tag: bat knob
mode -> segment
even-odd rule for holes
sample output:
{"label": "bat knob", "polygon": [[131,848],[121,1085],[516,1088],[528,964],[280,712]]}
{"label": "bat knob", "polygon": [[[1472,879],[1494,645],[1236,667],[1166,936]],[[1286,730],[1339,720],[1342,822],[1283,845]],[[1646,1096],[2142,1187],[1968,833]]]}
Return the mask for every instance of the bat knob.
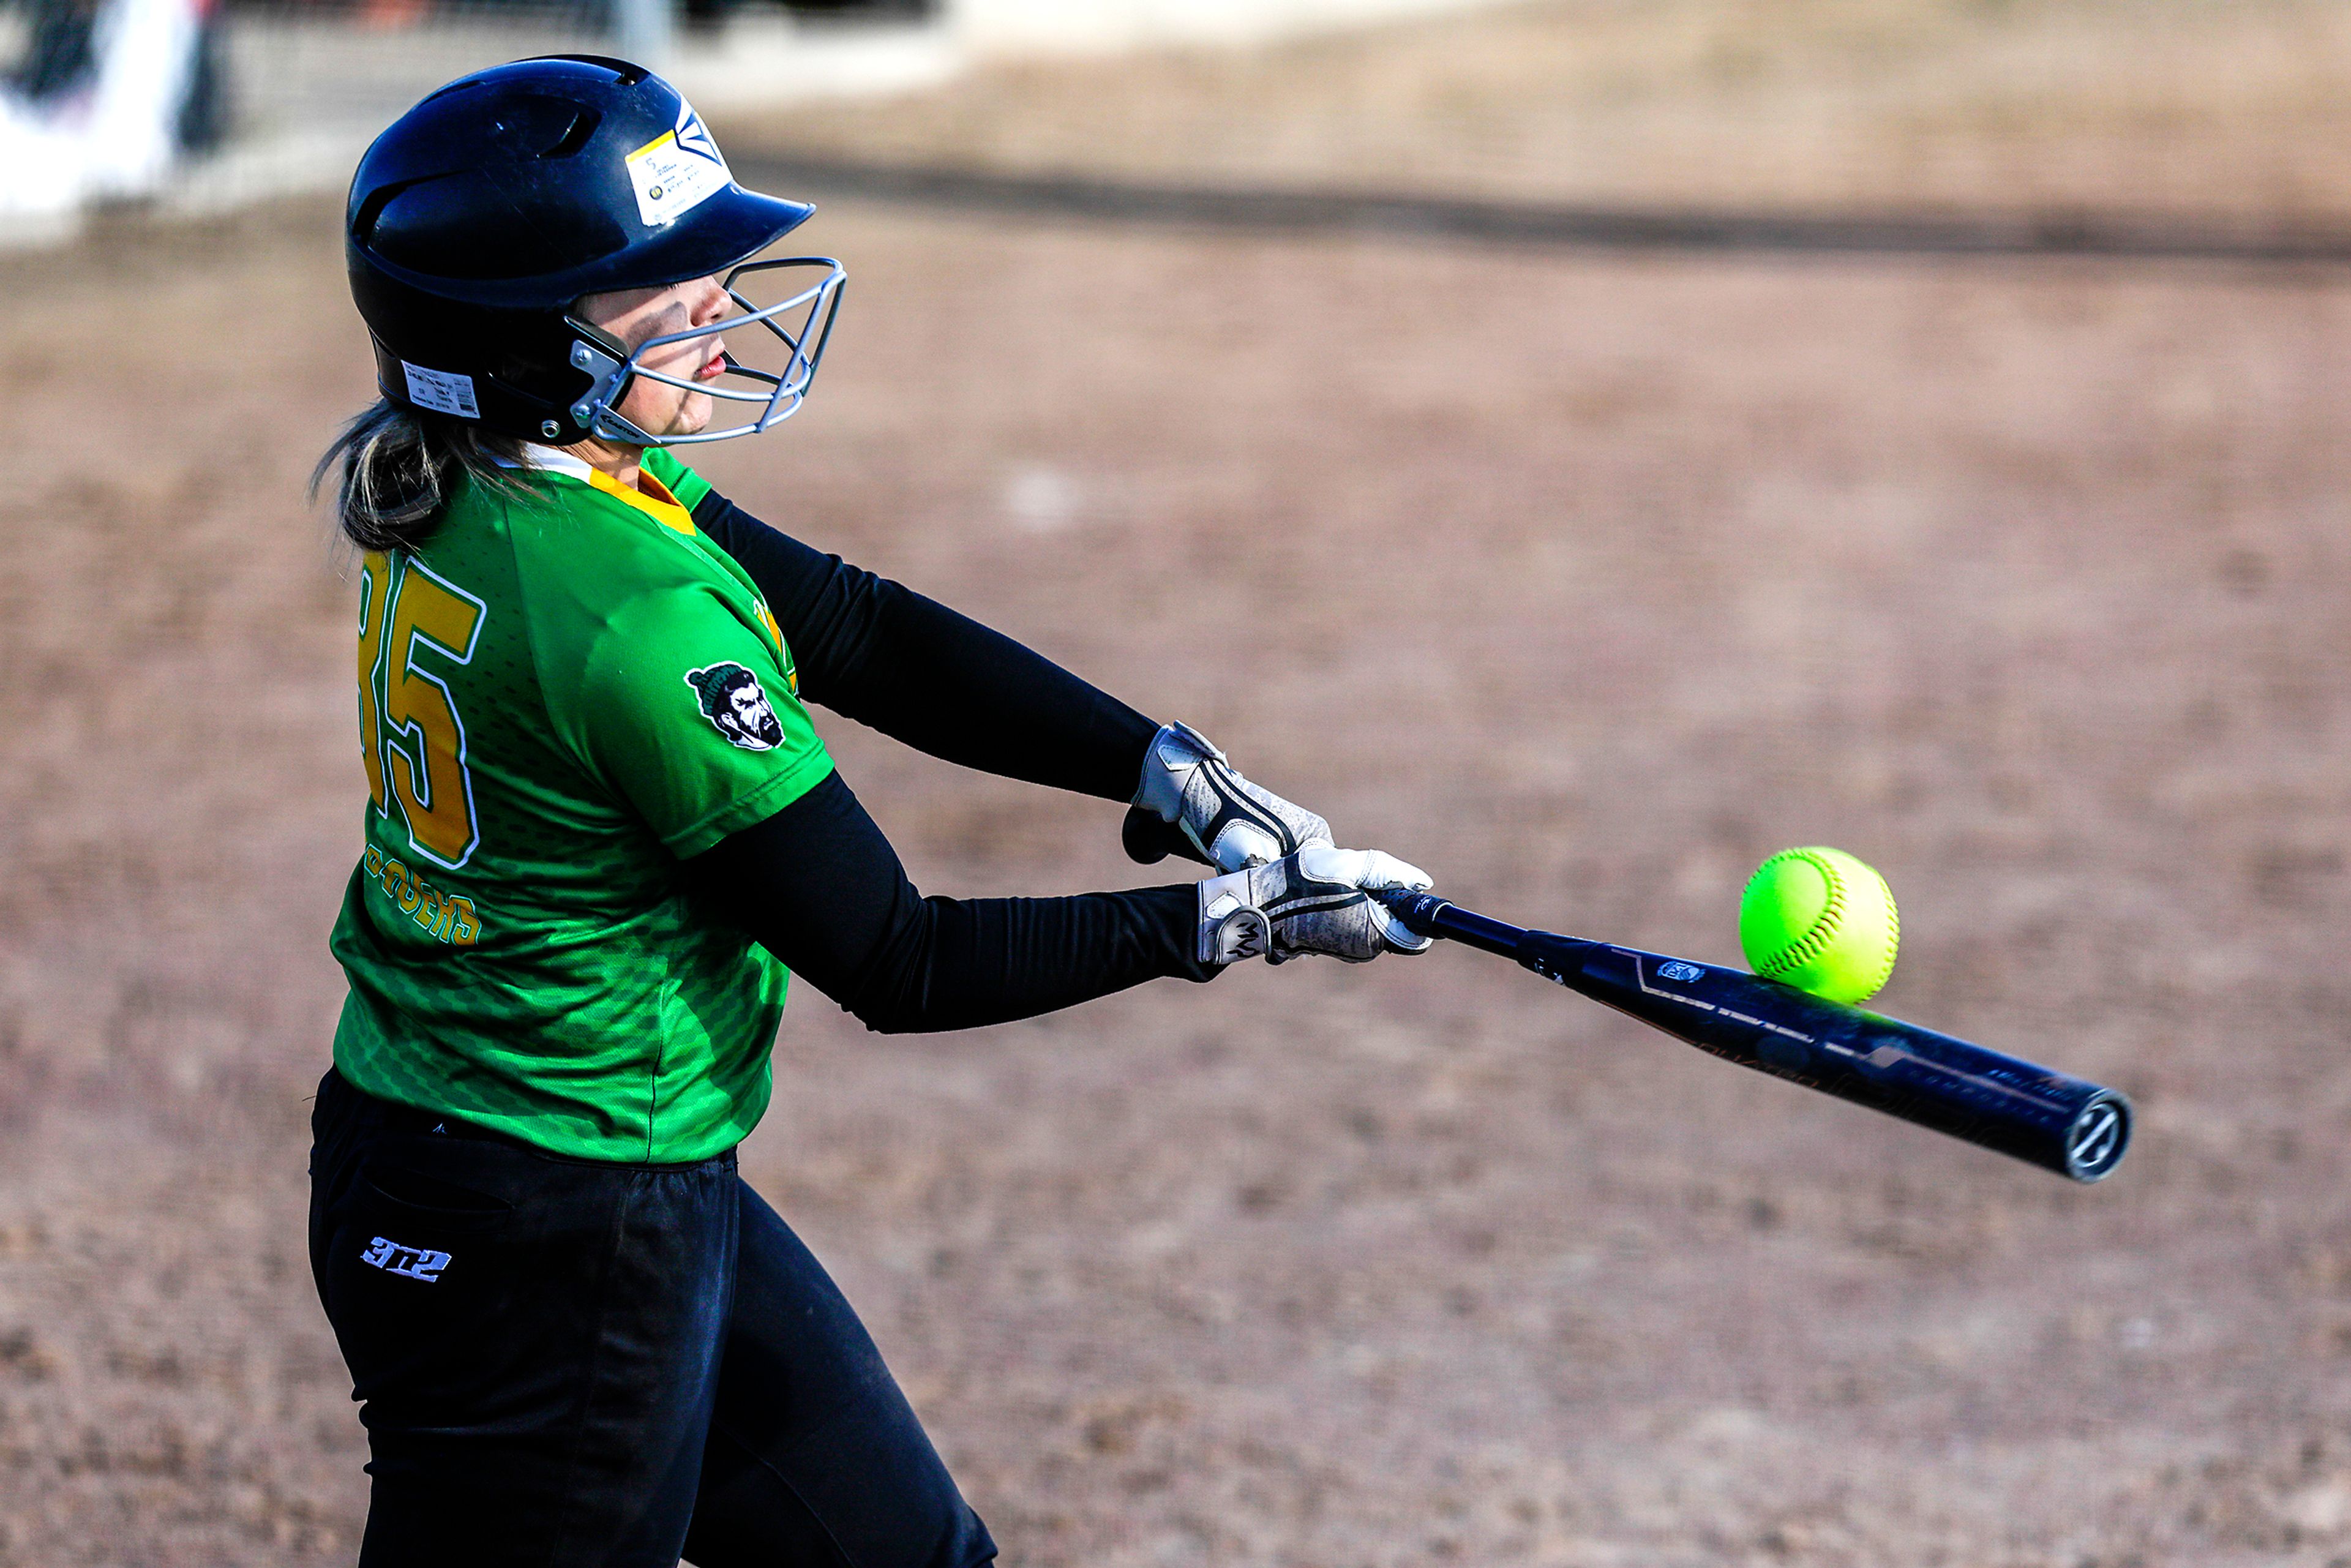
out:
{"label": "bat knob", "polygon": [[2107,1090],[2094,1096],[2083,1105],[2064,1132],[2065,1175],[2084,1183],[2096,1182],[2111,1173],[2120,1162],[2129,1144],[2133,1117],[2131,1103],[2120,1094]]}

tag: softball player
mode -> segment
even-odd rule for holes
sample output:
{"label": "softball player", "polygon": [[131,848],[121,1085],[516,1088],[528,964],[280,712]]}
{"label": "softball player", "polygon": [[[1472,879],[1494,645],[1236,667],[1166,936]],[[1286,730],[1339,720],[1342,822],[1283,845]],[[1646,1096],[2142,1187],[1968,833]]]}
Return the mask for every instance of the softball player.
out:
{"label": "softball player", "polygon": [[[1202,981],[1240,958],[1322,953],[1356,961],[1422,947],[1364,890],[1427,883],[1387,855],[1335,849],[1323,820],[1249,783],[1192,730],[1154,722],[1002,635],[768,528],[709,488],[675,449],[770,428],[798,407],[822,357],[842,273],[813,257],[744,265],[808,217],[809,208],[741,189],[692,110],[661,78],[618,61],[569,57],[515,63],[454,83],[417,105],[369,150],[350,190],[346,248],[383,392],[327,453],[342,528],[359,548],[358,713],[370,797],[363,849],[331,939],[350,987],[315,1112],[310,1247],[317,1286],[354,1379],[372,1455],[364,1563],[966,1565],[995,1555],[849,1305],[782,1219],[737,1176],[734,1151],[770,1097],[769,1053],[792,971],[879,1030],[952,1030],[1039,1014],[1165,976]],[[925,900],[835,768],[802,703],[816,702],[950,761],[1122,802],[1222,871],[1204,883],[1050,899]],[[726,350],[719,333],[748,328],[781,364],[758,370]],[[754,307],[747,293],[781,277],[783,303]]]}

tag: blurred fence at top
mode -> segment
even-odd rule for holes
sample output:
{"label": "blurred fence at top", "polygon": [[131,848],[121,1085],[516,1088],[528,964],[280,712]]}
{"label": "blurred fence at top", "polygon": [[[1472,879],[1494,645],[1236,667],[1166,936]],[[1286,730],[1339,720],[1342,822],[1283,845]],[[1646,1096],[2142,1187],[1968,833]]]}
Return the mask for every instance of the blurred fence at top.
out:
{"label": "blurred fence at top", "polygon": [[332,187],[372,134],[431,88],[486,63],[557,51],[607,52],[657,66],[707,111],[905,90],[938,82],[975,60],[1014,55],[1096,52],[1171,42],[1249,42],[1313,28],[1464,7],[1479,0],[0,0],[0,244],[67,233],[89,204],[135,200],[182,211],[215,211],[282,192]]}
{"label": "blurred fence at top", "polygon": [[486,63],[560,50],[616,54],[660,62],[714,100],[787,101],[809,93],[888,89],[935,79],[948,68],[935,0],[17,0],[0,36],[13,89],[0,104],[0,223],[35,238],[65,226],[90,201],[150,199],[184,210],[214,210],[284,191],[332,187],[373,133],[433,87]]}
{"label": "blurred fence at top", "polygon": [[935,80],[949,69],[935,0],[688,0],[675,7],[663,0],[232,0],[221,22],[235,134],[208,178],[215,203],[235,203],[258,188],[311,185],[349,166],[367,140],[425,91],[465,72],[497,61],[563,50],[619,55],[670,70],[705,110],[743,102],[784,102],[812,95],[899,89]]}

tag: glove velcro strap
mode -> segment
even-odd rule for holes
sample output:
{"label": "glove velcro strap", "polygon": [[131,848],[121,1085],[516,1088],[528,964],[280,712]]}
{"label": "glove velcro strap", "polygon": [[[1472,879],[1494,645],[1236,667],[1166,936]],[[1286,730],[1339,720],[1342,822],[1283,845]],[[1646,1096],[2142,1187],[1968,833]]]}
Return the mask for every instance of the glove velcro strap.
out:
{"label": "glove velcro strap", "polygon": [[1199,961],[1205,965],[1222,967],[1248,958],[1269,956],[1271,946],[1271,921],[1263,910],[1245,903],[1228,891],[1205,901],[1199,929]]}
{"label": "glove velcro strap", "polygon": [[1224,762],[1224,755],[1187,725],[1175,723],[1161,727],[1146,751],[1143,770],[1132,805],[1153,811],[1168,823],[1178,823],[1183,814],[1183,786],[1200,764],[1208,761]]}

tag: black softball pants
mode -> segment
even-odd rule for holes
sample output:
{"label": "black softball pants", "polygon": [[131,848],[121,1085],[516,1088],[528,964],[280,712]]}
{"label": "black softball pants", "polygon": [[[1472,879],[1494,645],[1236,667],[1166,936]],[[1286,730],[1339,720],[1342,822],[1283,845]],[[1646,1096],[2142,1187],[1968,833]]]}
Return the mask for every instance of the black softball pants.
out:
{"label": "black softball pants", "polygon": [[317,1286],[351,1374],[370,1441],[372,1491],[361,1568],[538,1564],[549,1568],[967,1568],[997,1554],[845,1298],[778,1215],[737,1176],[732,1153],[695,1165],[631,1166],[569,1159],[365,1095],[330,1071],[314,1108],[309,1247]]}

